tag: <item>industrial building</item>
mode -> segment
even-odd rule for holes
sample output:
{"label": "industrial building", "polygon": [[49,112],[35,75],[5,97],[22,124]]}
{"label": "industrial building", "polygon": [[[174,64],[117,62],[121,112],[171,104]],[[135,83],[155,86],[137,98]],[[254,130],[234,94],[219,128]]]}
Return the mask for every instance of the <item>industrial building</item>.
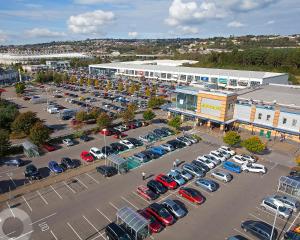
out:
{"label": "industrial building", "polygon": [[6,69],[0,68],[0,84],[1,86],[6,85],[10,85],[18,81],[19,81],[19,72],[13,69]]}
{"label": "industrial building", "polygon": [[144,79],[160,80],[181,83],[190,83],[194,82],[205,83],[211,83],[215,84],[219,87],[230,89],[241,89],[269,83],[288,84],[288,74],[284,73],[278,73],[255,71],[230,70],[220,69],[187,67],[179,66],[173,63],[172,60],[160,60],[165,61],[164,64],[158,60],[153,61],[137,62],[125,62],[101,64],[90,65],[89,70],[90,74],[97,75],[103,75],[111,77],[116,76],[123,76],[137,79],[146,78]]}
{"label": "industrial building", "polygon": [[237,91],[232,91],[216,90],[207,88],[190,86],[179,87],[175,90],[176,100],[170,105],[167,108],[169,115],[180,115],[183,120],[191,120],[200,125],[220,127],[221,131],[232,126],[248,130],[253,134],[257,134],[268,139],[272,138],[285,139],[296,141],[300,141],[300,102],[299,98],[300,94],[300,87],[291,85],[266,84],[255,88],[250,88]]}

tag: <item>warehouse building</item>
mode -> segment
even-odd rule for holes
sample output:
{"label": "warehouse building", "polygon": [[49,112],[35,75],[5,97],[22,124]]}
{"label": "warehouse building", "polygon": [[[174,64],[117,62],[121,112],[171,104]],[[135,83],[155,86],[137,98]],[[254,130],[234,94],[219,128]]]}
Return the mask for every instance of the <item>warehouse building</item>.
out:
{"label": "warehouse building", "polygon": [[174,115],[180,115],[183,120],[194,120],[196,124],[219,127],[221,130],[228,129],[232,127],[236,127],[247,130],[254,134],[267,138],[289,139],[295,141],[300,141],[300,102],[299,98],[300,94],[300,86],[268,84],[256,88],[252,88],[236,91],[232,91],[216,90],[203,87],[202,88],[191,86],[178,87],[175,91],[176,99],[167,109],[169,116]]}
{"label": "warehouse building", "polygon": [[181,83],[190,83],[194,82],[203,83],[211,83],[215,84],[219,87],[230,89],[241,89],[269,83],[288,84],[288,74],[284,73],[276,73],[256,71],[251,71],[231,70],[207,68],[184,67],[172,64],[165,60],[165,64],[160,64],[155,61],[147,61],[142,64],[141,62],[135,63],[125,62],[89,65],[89,70],[90,74],[97,75],[102,75],[111,77],[120,76],[129,77],[133,79],[139,79],[143,78],[147,79],[167,81]]}
{"label": "warehouse building", "polygon": [[0,68],[0,85],[10,85],[18,81],[19,81],[19,75],[18,71],[17,71],[13,69],[6,69]]}

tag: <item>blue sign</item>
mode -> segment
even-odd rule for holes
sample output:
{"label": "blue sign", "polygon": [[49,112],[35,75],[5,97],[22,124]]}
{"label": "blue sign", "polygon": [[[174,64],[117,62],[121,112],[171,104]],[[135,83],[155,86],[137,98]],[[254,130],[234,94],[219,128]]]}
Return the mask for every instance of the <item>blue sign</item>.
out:
{"label": "blue sign", "polygon": [[201,80],[205,82],[208,82],[209,81],[209,77],[201,77]]}
{"label": "blue sign", "polygon": [[220,78],[219,77],[218,82],[223,84],[227,84],[228,79],[224,78]]}

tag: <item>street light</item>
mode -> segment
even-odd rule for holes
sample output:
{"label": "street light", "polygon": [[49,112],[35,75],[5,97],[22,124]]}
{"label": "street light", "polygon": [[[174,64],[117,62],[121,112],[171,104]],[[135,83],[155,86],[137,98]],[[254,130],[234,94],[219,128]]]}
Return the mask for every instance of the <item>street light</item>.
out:
{"label": "street light", "polygon": [[274,239],[273,238],[274,231],[275,227],[276,220],[278,215],[279,209],[279,208],[284,206],[283,205],[281,202],[277,201],[273,202],[277,205],[276,211],[273,224],[271,233],[270,240]]}

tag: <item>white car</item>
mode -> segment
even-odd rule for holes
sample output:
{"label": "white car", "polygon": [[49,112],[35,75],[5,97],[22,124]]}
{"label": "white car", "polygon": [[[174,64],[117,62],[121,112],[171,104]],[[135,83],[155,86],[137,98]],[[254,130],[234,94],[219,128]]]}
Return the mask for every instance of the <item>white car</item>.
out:
{"label": "white car", "polygon": [[232,157],[232,160],[237,163],[240,164],[245,164],[249,162],[247,159],[243,158],[243,156],[241,155],[236,155]]}
{"label": "white car", "polygon": [[134,145],[129,141],[125,139],[123,140],[121,140],[118,142],[126,146],[130,149],[133,149],[134,147]]}
{"label": "white car", "polygon": [[206,159],[208,159],[216,165],[218,165],[222,162],[221,161],[214,157],[210,155],[203,155],[202,157]]}
{"label": "white car", "polygon": [[159,146],[169,152],[176,150],[175,149],[172,145],[168,144],[164,143],[166,144],[162,144]]}
{"label": "white car", "polygon": [[231,158],[231,154],[223,149],[221,148],[220,148],[217,150],[216,151],[222,154],[227,160]]}
{"label": "white car", "polygon": [[105,157],[101,150],[99,148],[93,147],[92,147],[89,152],[91,152],[89,153],[95,157],[95,158],[100,159],[104,158]]}
{"label": "white car", "polygon": [[255,163],[246,163],[241,166],[242,171],[248,172],[257,173],[265,174],[267,171],[266,167],[264,165]]}
{"label": "white car", "polygon": [[250,155],[242,154],[241,155],[243,158],[248,160],[248,162],[252,162],[253,163],[257,161],[258,160],[254,157]]}
{"label": "white car", "polygon": [[51,114],[59,113],[59,112],[58,108],[54,107],[51,107],[47,109],[47,112]]}
{"label": "white car", "polygon": [[69,146],[73,146],[75,143],[69,138],[64,139],[62,140],[63,144],[69,147]]}
{"label": "white car", "polygon": [[211,169],[213,169],[216,165],[211,161],[209,161],[211,160],[202,156],[200,156],[195,160],[202,163]]}
{"label": "white car", "polygon": [[222,149],[226,151],[232,156],[236,154],[236,152],[230,148],[226,146],[221,146],[220,149]]}
{"label": "white car", "polygon": [[223,162],[227,160],[226,159],[224,155],[217,151],[211,151],[209,155],[210,155]]}

